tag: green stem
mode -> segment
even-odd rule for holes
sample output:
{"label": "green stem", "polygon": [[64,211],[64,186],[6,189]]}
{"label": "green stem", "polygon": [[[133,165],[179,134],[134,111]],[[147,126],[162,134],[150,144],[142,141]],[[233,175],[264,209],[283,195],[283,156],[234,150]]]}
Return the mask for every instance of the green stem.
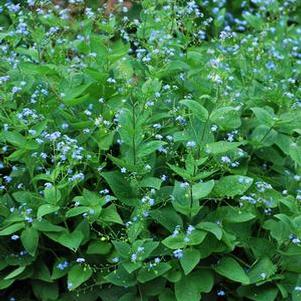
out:
{"label": "green stem", "polygon": [[135,166],[136,163],[136,136],[135,138],[136,130],[136,120],[135,109],[135,105],[132,101],[132,109],[133,125],[133,135],[132,139],[133,155],[133,162]]}

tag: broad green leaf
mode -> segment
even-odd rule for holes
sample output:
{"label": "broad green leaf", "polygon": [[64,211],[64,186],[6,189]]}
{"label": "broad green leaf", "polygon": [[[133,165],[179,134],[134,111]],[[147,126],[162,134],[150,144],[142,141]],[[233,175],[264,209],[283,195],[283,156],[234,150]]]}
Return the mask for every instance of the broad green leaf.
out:
{"label": "broad green leaf", "polygon": [[213,194],[218,197],[233,197],[237,195],[243,195],[251,186],[253,182],[253,179],[249,177],[237,175],[229,175],[231,176],[226,176],[221,178],[220,180],[216,181],[213,191]]}
{"label": "broad green leaf", "polygon": [[32,150],[39,148],[39,144],[36,141],[32,140],[27,140],[24,136],[17,132],[14,132],[6,131],[4,136],[7,142],[15,146],[23,149]]}
{"label": "broad green leaf", "polygon": [[189,108],[192,112],[195,117],[201,121],[204,122],[208,119],[208,112],[206,108],[201,105],[201,104],[194,100],[188,99],[183,99],[185,100],[181,100],[180,103],[181,104]]}
{"label": "broad green leaf", "polygon": [[264,257],[258,261],[248,272],[248,276],[250,280],[250,284],[256,283],[259,282],[264,281],[274,275],[277,269],[277,268],[273,263],[268,257]]}
{"label": "broad green leaf", "polygon": [[175,283],[175,293],[177,301],[199,301],[201,298],[201,293],[205,292],[207,293],[211,291],[214,283],[214,279],[212,273],[206,270],[198,270],[186,276],[182,276],[181,280]]}
{"label": "broad green leaf", "polygon": [[123,258],[129,258],[129,257],[131,253],[131,248],[129,244],[125,242],[116,240],[112,242],[114,246],[118,253],[118,255],[122,257]]}
{"label": "broad green leaf", "polygon": [[73,290],[75,289],[88,280],[92,276],[93,272],[90,266],[89,266],[85,264],[84,265],[80,264],[77,264],[73,266],[68,273],[68,288],[69,290]]}
{"label": "broad green leaf", "polygon": [[173,208],[168,207],[166,208],[159,209],[153,210],[150,212],[150,214],[152,218],[171,232],[173,232],[173,231],[177,225],[182,226],[183,223],[181,218],[180,215],[177,214]]}
{"label": "broad green leaf", "polygon": [[256,217],[257,216],[250,212],[249,212],[242,208],[237,208],[225,206],[221,207],[219,207],[216,213],[219,219],[219,220],[223,220],[229,223],[241,223],[249,221],[255,219]]}
{"label": "broad green leaf", "polygon": [[223,233],[221,228],[218,224],[210,222],[201,222],[197,224],[196,227],[198,229],[204,230],[210,232],[219,240],[221,240]]}
{"label": "broad green leaf", "polygon": [[188,170],[187,172],[187,170],[174,165],[168,163],[168,165],[172,171],[173,171],[184,179],[190,179],[192,176]]}
{"label": "broad green leaf", "polygon": [[155,266],[149,267],[147,266],[140,269],[137,276],[137,280],[141,283],[144,283],[152,280],[164,274],[169,270],[171,269],[171,266],[169,264],[162,262],[160,263],[153,265]]}
{"label": "broad green leaf", "polygon": [[215,271],[222,276],[223,276],[233,281],[242,283],[243,284],[249,284],[250,282],[249,278],[244,270],[236,260],[230,257],[223,257],[218,263],[215,268]]}
{"label": "broad green leaf", "polygon": [[301,143],[299,142],[297,143],[292,143],[288,146],[288,150],[289,154],[294,161],[300,166],[301,166]]}
{"label": "broad green leaf", "polygon": [[61,278],[67,274],[70,268],[70,265],[68,261],[64,258],[58,258],[55,262],[53,266],[51,277],[52,280],[60,279]]}
{"label": "broad green leaf", "polygon": [[167,143],[163,141],[157,141],[153,140],[155,141],[151,141],[141,144],[139,148],[138,149],[138,157],[142,157],[141,158],[149,155],[153,153],[165,144]]}
{"label": "broad green leaf", "polygon": [[219,142],[214,142],[210,143],[205,146],[205,153],[215,155],[224,153],[237,149],[241,144],[242,146],[243,142],[235,142],[217,141]]}
{"label": "broad green leaf", "polygon": [[256,148],[265,147],[267,147],[272,145],[277,142],[278,132],[273,129],[272,129],[267,126],[262,124],[263,125],[258,125],[253,131],[250,137],[251,142],[255,145]]}
{"label": "broad green leaf", "polygon": [[239,108],[233,107],[222,107],[215,110],[211,113],[210,118],[211,122],[212,122],[217,125],[223,130],[227,130],[239,128],[241,126],[241,122]]}
{"label": "broad green leaf", "polygon": [[61,207],[50,204],[43,204],[45,205],[41,205],[38,209],[37,214],[37,218],[39,219],[44,216],[58,211],[60,208]]}
{"label": "broad green leaf", "polygon": [[185,235],[182,233],[177,234],[179,235],[171,235],[164,239],[162,242],[165,246],[171,249],[180,249],[185,247],[188,246],[198,245],[202,243],[202,242],[205,238],[207,234],[207,232],[200,230],[194,229],[190,235]]}
{"label": "broad green leaf", "polygon": [[137,282],[134,274],[130,274],[121,266],[119,266],[118,269],[105,276],[105,278],[108,282],[113,284],[117,286],[126,287],[130,287],[135,286]]}
{"label": "broad green leaf", "polygon": [[241,286],[238,290],[238,295],[246,297],[250,300],[255,301],[275,301],[277,297],[278,293],[278,291],[277,287],[271,287],[263,286],[257,287],[245,286]]}
{"label": "broad green leaf", "polygon": [[37,230],[41,232],[63,232],[67,230],[63,227],[56,225],[55,225],[48,221],[44,219],[40,220],[35,220],[33,223],[33,227]]}
{"label": "broad green leaf", "polygon": [[142,86],[142,92],[146,95],[150,96],[154,96],[155,93],[160,91],[161,87],[161,82],[157,79],[148,79]]}
{"label": "broad green leaf", "polygon": [[112,247],[112,246],[109,242],[103,241],[91,241],[86,252],[88,253],[86,254],[97,254],[104,255],[109,253]]}
{"label": "broad green leaf", "polygon": [[273,114],[269,111],[263,108],[257,107],[253,107],[252,110],[257,118],[261,124],[264,124],[270,127],[272,127],[273,126],[275,122],[275,118],[274,114]]}
{"label": "broad green leaf", "polygon": [[186,246],[186,242],[184,240],[185,236],[182,233],[175,236],[172,235],[166,238],[162,241],[163,244],[170,249],[180,249],[185,247]]}
{"label": "broad green leaf", "polygon": [[6,276],[5,275],[4,280],[9,280],[15,278],[21,274],[26,268],[26,266],[21,266],[11,272]]}
{"label": "broad green leaf", "polygon": [[154,177],[147,177],[143,179],[142,179],[140,183],[139,182],[140,187],[147,187],[157,189],[157,190],[160,189],[162,182],[162,180],[158,178]]}
{"label": "broad green leaf", "polygon": [[187,186],[182,183],[176,181],[173,190],[172,197],[172,204],[176,211],[187,216],[194,216],[200,211],[201,207],[198,200],[193,199],[193,197],[190,192],[190,191]]}
{"label": "broad green leaf", "polygon": [[81,96],[86,93],[84,92],[90,87],[92,83],[86,83],[88,84],[83,84],[79,86],[75,87],[71,87],[67,89],[67,90],[62,93],[64,93],[63,100],[64,103],[71,106],[79,104],[82,102],[82,97],[79,96]]}
{"label": "broad green leaf", "polygon": [[76,207],[69,209],[66,213],[66,218],[68,218],[80,215],[84,213],[89,212],[90,208],[91,207],[82,206],[78,206],[80,207]]}
{"label": "broad green leaf", "polygon": [[180,263],[184,271],[184,274],[187,275],[192,271],[199,262],[200,260],[200,252],[196,249],[186,249],[182,258],[180,258]]}
{"label": "broad green leaf", "polygon": [[121,202],[123,202],[128,205],[133,206],[135,205],[136,195],[132,188],[125,178],[122,174],[116,171],[113,171],[109,172],[105,172],[101,173],[101,174],[107,182],[115,195]]}
{"label": "broad green leaf", "polygon": [[199,289],[198,288],[198,284],[194,278],[193,275],[186,275],[188,276],[183,276],[181,280],[175,283],[175,290],[176,300],[179,301],[188,301],[186,300],[193,301],[199,301],[201,298],[201,293]]}
{"label": "broad green leaf", "polygon": [[175,297],[176,298],[174,294],[170,289],[166,288],[165,288],[163,292],[159,295],[159,301],[175,301]]}
{"label": "broad green leaf", "polygon": [[46,188],[44,191],[44,197],[47,203],[54,205],[55,205],[59,202],[61,198],[61,194],[60,190],[56,187],[52,186],[51,188]]}
{"label": "broad green leaf", "polygon": [[0,231],[0,236],[5,236],[10,235],[16,232],[25,227],[25,224],[22,222],[18,223],[16,223],[7,227]]}
{"label": "broad green leaf", "polygon": [[66,231],[65,231],[61,233],[53,232],[45,233],[49,238],[70,249],[73,251],[76,251],[80,245],[84,238],[84,236],[82,232],[76,230],[71,233],[69,233]]}
{"label": "broad green leaf", "polygon": [[201,182],[193,185],[192,188],[192,196],[194,200],[198,200],[207,196],[208,195],[209,195],[213,188],[215,183],[214,180],[211,180],[207,182]]}
{"label": "broad green leaf", "polygon": [[32,227],[26,227],[25,231],[24,229],[21,235],[21,240],[23,245],[25,249],[30,255],[34,256],[38,247],[39,239],[39,232]]}
{"label": "broad green leaf", "polygon": [[36,297],[37,296],[41,300],[45,300],[54,301],[58,300],[59,292],[58,283],[56,282],[52,283],[48,283],[40,281],[34,281],[33,284],[33,291]]}
{"label": "broad green leaf", "polygon": [[103,222],[114,223],[123,225],[123,222],[119,214],[115,205],[113,204],[105,208],[103,208],[100,216],[100,220]]}

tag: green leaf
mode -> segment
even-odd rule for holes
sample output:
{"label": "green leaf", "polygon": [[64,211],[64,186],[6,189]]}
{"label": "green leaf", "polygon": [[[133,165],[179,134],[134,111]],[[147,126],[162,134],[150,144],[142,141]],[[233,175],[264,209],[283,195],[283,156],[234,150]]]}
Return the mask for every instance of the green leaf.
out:
{"label": "green leaf", "polygon": [[123,222],[119,214],[115,205],[113,204],[105,208],[103,208],[103,209],[100,216],[100,220],[104,222],[120,224],[123,225]]}
{"label": "green leaf", "polygon": [[41,300],[57,301],[59,296],[58,283],[54,282],[55,283],[48,283],[40,281],[33,281],[33,289],[35,296],[36,296]]}
{"label": "green leaf", "polygon": [[137,279],[140,283],[144,283],[152,280],[164,274],[169,270],[171,269],[171,266],[169,264],[161,262],[152,267],[147,266],[140,269],[138,273]]}
{"label": "green leaf", "polygon": [[91,207],[82,206],[78,206],[80,207],[76,207],[69,209],[66,213],[66,218],[68,218],[80,215],[84,213],[89,212],[90,208]]}
{"label": "green leaf", "polygon": [[300,142],[298,143],[291,143],[289,146],[288,150],[289,154],[294,161],[300,166],[301,166],[301,144]]}
{"label": "green leaf", "polygon": [[197,227],[195,228],[203,230],[210,232],[219,240],[221,240],[223,233],[222,229],[221,228],[218,224],[210,222],[201,222],[195,226]]}
{"label": "green leaf", "polygon": [[15,278],[21,274],[25,270],[26,266],[22,266],[18,267],[18,268],[14,270],[5,277],[4,276],[4,280],[7,280]]}
{"label": "green leaf", "polygon": [[109,131],[102,129],[98,129],[100,130],[95,131],[91,138],[97,143],[100,150],[109,150],[109,149],[113,143],[114,138],[115,134],[115,131],[107,132]]}
{"label": "green leaf", "polygon": [[153,210],[150,212],[150,216],[156,221],[167,229],[171,232],[173,232],[173,231],[177,225],[182,226],[183,223],[181,218],[180,215],[177,214],[173,208],[168,207],[166,208],[165,208]]}
{"label": "green leaf", "polygon": [[128,205],[133,206],[136,204],[136,195],[128,182],[127,182],[122,174],[116,171],[111,171],[113,172],[106,172],[100,173],[107,182],[117,198],[122,202],[123,202]]}
{"label": "green leaf", "polygon": [[140,146],[138,149],[138,157],[142,158],[153,153],[166,143],[167,142],[161,141],[157,141],[153,140],[155,141],[150,141],[141,145]]}
{"label": "green leaf", "polygon": [[56,225],[55,225],[44,219],[40,220],[35,220],[33,223],[33,227],[37,230],[41,232],[64,232],[66,229],[63,227]]}
{"label": "green leaf", "polygon": [[184,169],[174,165],[167,163],[167,164],[172,170],[173,171],[178,175],[182,177],[184,179],[190,179],[192,176],[188,170]]}
{"label": "green leaf", "polygon": [[93,83],[89,82],[91,83],[84,84],[76,87],[71,87],[67,89],[69,90],[64,91],[63,102],[67,105],[73,106],[76,105],[80,104],[84,101],[86,100],[86,96],[87,94],[84,95],[84,97],[81,97],[91,85]]}
{"label": "green leaf", "polygon": [[220,141],[216,142],[210,143],[205,146],[205,153],[215,155],[224,153],[237,149],[241,144],[242,146],[243,142],[233,142]]}
{"label": "green leaf", "polygon": [[5,134],[5,138],[7,141],[9,143],[13,145],[22,149],[30,150],[34,150],[39,148],[39,144],[36,141],[32,140],[28,140],[18,132],[12,132],[6,131]]}
{"label": "green leaf", "polygon": [[185,241],[184,240],[185,236],[182,233],[175,236],[172,236],[174,235],[169,236],[162,241],[163,245],[164,245],[170,249],[180,249],[185,247],[186,245]]}
{"label": "green leaf", "polygon": [[231,176],[226,176],[221,178],[220,180],[216,181],[213,191],[213,194],[218,197],[233,197],[237,195],[243,195],[251,186],[253,182],[253,179],[249,177],[237,175],[229,175]]}
{"label": "green leaf", "polygon": [[84,198],[81,203],[82,205],[87,206],[93,207],[95,206],[99,207],[105,204],[105,202],[104,198],[101,198],[97,193],[90,191],[86,189],[84,189],[83,192],[83,196]]}
{"label": "green leaf", "polygon": [[[258,287],[251,286],[245,287],[246,286],[241,286],[238,290],[238,294],[241,296],[247,297],[247,299],[255,301],[275,301],[277,297],[278,293],[278,289],[275,287],[268,287],[264,286]],[[298,300],[300,299],[296,299],[296,301]]]}
{"label": "green leaf", "polygon": [[268,111],[263,108],[257,107],[255,107],[251,109],[254,113],[256,117],[260,123],[260,124],[264,124],[270,127],[271,127],[274,125],[275,121],[275,115]]}
{"label": "green leaf", "polygon": [[237,208],[225,206],[221,207],[219,207],[216,213],[217,213],[219,219],[225,221],[229,223],[241,223],[246,222],[252,220],[257,217],[253,213],[249,212],[242,208]]}
{"label": "green leaf", "polygon": [[223,130],[227,130],[239,128],[241,125],[241,121],[240,117],[239,108],[238,109],[234,107],[222,107],[215,110],[211,113],[210,118],[211,122],[217,125]]}
{"label": "green leaf", "polygon": [[103,241],[91,241],[89,245],[87,250],[87,254],[95,254],[104,255],[109,253],[112,247],[112,246],[109,242]]}
{"label": "green leaf", "polygon": [[141,188],[142,187],[146,187],[153,188],[159,190],[161,186],[162,180],[158,178],[154,177],[149,177],[142,179],[139,184]]}
{"label": "green leaf", "polygon": [[236,260],[230,257],[223,257],[218,263],[215,268],[215,271],[219,274],[233,281],[242,283],[243,284],[249,284],[250,282],[249,278],[244,270]]}
{"label": "green leaf", "polygon": [[154,96],[155,93],[160,91],[161,87],[161,84],[159,80],[157,79],[148,79],[142,86],[142,92],[146,95],[150,96]]}
{"label": "green leaf", "polygon": [[180,281],[175,283],[175,293],[177,301],[199,301],[201,298],[201,292],[207,292],[207,293],[211,291],[214,283],[214,279],[212,273],[206,270],[198,270],[186,276],[183,276]]}
{"label": "green leaf", "polygon": [[137,270],[142,266],[142,263],[140,262],[125,262],[121,265],[125,268],[127,272],[131,274],[132,273]]}
{"label": "green leaf", "polygon": [[187,216],[194,216],[198,213],[201,208],[200,204],[199,206],[199,201],[194,199],[190,197],[190,193],[189,189],[185,186],[181,185],[183,184],[175,180],[175,183],[172,194],[173,198],[172,200],[172,204],[176,211],[181,213]]}
{"label": "green leaf", "polygon": [[129,258],[129,257],[131,253],[131,249],[130,245],[125,242],[121,241],[114,241],[112,242],[114,246],[118,253],[118,255],[122,257],[123,258]]}
{"label": "green leaf", "polygon": [[7,280],[4,279],[0,280],[0,289],[2,290],[7,288],[13,284],[14,280],[15,279],[9,279]]}
{"label": "green leaf", "polygon": [[250,280],[250,284],[251,284],[264,281],[269,278],[276,273],[277,269],[277,268],[273,263],[268,257],[263,257],[265,258],[260,259],[251,269],[248,273],[248,276]]}
{"label": "green leaf", "polygon": [[68,261],[64,258],[58,258],[55,262],[53,266],[51,278],[53,280],[59,279],[66,275],[68,272],[70,268]]}
{"label": "green leaf", "polygon": [[179,281],[175,283],[175,290],[176,300],[179,301],[188,301],[186,300],[193,301],[199,301],[201,296],[200,297],[200,292],[195,281],[192,276],[188,275],[189,276],[184,277]]}
{"label": "green leaf", "polygon": [[207,196],[211,192],[213,188],[215,183],[214,180],[211,180],[207,182],[201,182],[193,185],[192,188],[192,195],[194,200],[198,200]]}
{"label": "green leaf", "polygon": [[278,132],[273,129],[272,129],[267,126],[262,124],[263,125],[258,125],[253,131],[250,137],[251,142],[255,145],[256,148],[265,147],[267,147],[272,145],[277,142]]}
{"label": "green leaf", "polygon": [[21,236],[21,240],[23,245],[25,249],[30,255],[34,256],[36,252],[38,246],[39,240],[39,234],[37,230],[36,230],[32,227],[28,227],[22,232]]}
{"label": "green leaf", "polygon": [[187,275],[192,271],[199,262],[200,260],[200,252],[196,249],[186,249],[182,258],[180,258],[180,263],[184,271],[184,274]]}
{"label": "green leaf", "polygon": [[76,230],[71,233],[69,233],[66,231],[65,231],[61,233],[53,232],[45,233],[49,238],[70,249],[73,251],[76,251],[80,245],[84,238],[83,232]]}
{"label": "green leaf", "polygon": [[6,131],[4,136],[5,136],[6,141],[11,144],[18,147],[23,148],[27,141],[25,137],[19,133],[17,132],[12,132]]}
{"label": "green leaf", "polygon": [[214,276],[211,270],[203,269],[202,270],[198,270],[192,273],[193,280],[197,283],[199,291],[202,293],[207,293],[211,292],[214,285]]}
{"label": "green leaf", "polygon": [[68,273],[68,286],[69,290],[73,290],[75,289],[85,282],[91,277],[93,273],[91,268],[87,265],[85,265],[77,264],[73,266]]}
{"label": "green leaf", "polygon": [[137,282],[134,274],[130,274],[121,266],[119,266],[118,269],[112,272],[105,277],[105,278],[108,282],[113,284],[117,286],[126,287],[130,287],[135,286]]}
{"label": "green leaf", "polygon": [[208,118],[208,114],[209,116],[207,109],[201,105],[201,104],[194,100],[189,99],[185,99],[180,101],[180,104],[184,105],[190,109],[195,117],[201,121],[204,122],[206,122]]}
{"label": "green leaf", "polygon": [[46,188],[44,191],[44,197],[47,203],[54,205],[55,205],[60,201],[61,197],[61,193],[57,187],[52,186],[51,188]]}
{"label": "green leaf", "polygon": [[163,292],[159,295],[159,301],[175,301],[175,297],[176,298],[174,294],[170,289],[166,288],[165,288]]}
{"label": "green leaf", "polygon": [[10,235],[16,232],[25,227],[25,224],[22,222],[18,223],[16,223],[7,227],[0,231],[0,236],[5,236]]}
{"label": "green leaf", "polygon": [[176,236],[172,235],[169,236],[162,241],[163,244],[167,247],[171,249],[178,249],[186,247],[187,245],[191,246],[194,245],[198,245],[202,243],[202,242],[205,238],[207,234],[207,232],[200,230],[194,229],[191,234],[186,236],[182,233],[180,233]]}
{"label": "green leaf", "polygon": [[54,212],[57,212],[60,208],[61,207],[50,204],[43,204],[45,205],[41,205],[38,209],[37,214],[37,218],[39,219],[44,216]]}
{"label": "green leaf", "polygon": [[244,12],[243,17],[248,23],[250,25],[254,28],[258,30],[261,30],[265,23],[264,19],[258,14],[254,15],[255,14],[251,14],[249,11],[245,13]]}

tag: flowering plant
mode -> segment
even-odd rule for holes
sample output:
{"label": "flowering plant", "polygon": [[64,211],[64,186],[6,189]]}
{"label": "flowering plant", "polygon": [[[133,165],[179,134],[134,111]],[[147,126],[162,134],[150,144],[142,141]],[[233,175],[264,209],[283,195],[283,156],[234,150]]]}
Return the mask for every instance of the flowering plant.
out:
{"label": "flowering plant", "polygon": [[300,38],[300,3],[293,0],[220,1],[210,0],[181,1],[175,0],[110,1],[106,4],[95,1],[72,0],[66,1],[1,1],[0,70],[0,300],[21,301],[82,301],[188,301],[211,300],[296,301],[301,299],[301,107],[299,82],[301,69]]}

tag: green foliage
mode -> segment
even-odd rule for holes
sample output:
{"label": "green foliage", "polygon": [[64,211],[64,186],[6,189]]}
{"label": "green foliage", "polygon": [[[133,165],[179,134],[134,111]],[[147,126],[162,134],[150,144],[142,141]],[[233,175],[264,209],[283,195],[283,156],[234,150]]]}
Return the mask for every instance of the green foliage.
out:
{"label": "green foliage", "polygon": [[64,1],[0,1],[0,289],[0,299],[14,301],[189,301],[210,300],[301,301],[301,118],[300,59],[301,7],[298,1],[269,0],[241,1],[186,1],[174,0],[110,1],[74,0]]}

